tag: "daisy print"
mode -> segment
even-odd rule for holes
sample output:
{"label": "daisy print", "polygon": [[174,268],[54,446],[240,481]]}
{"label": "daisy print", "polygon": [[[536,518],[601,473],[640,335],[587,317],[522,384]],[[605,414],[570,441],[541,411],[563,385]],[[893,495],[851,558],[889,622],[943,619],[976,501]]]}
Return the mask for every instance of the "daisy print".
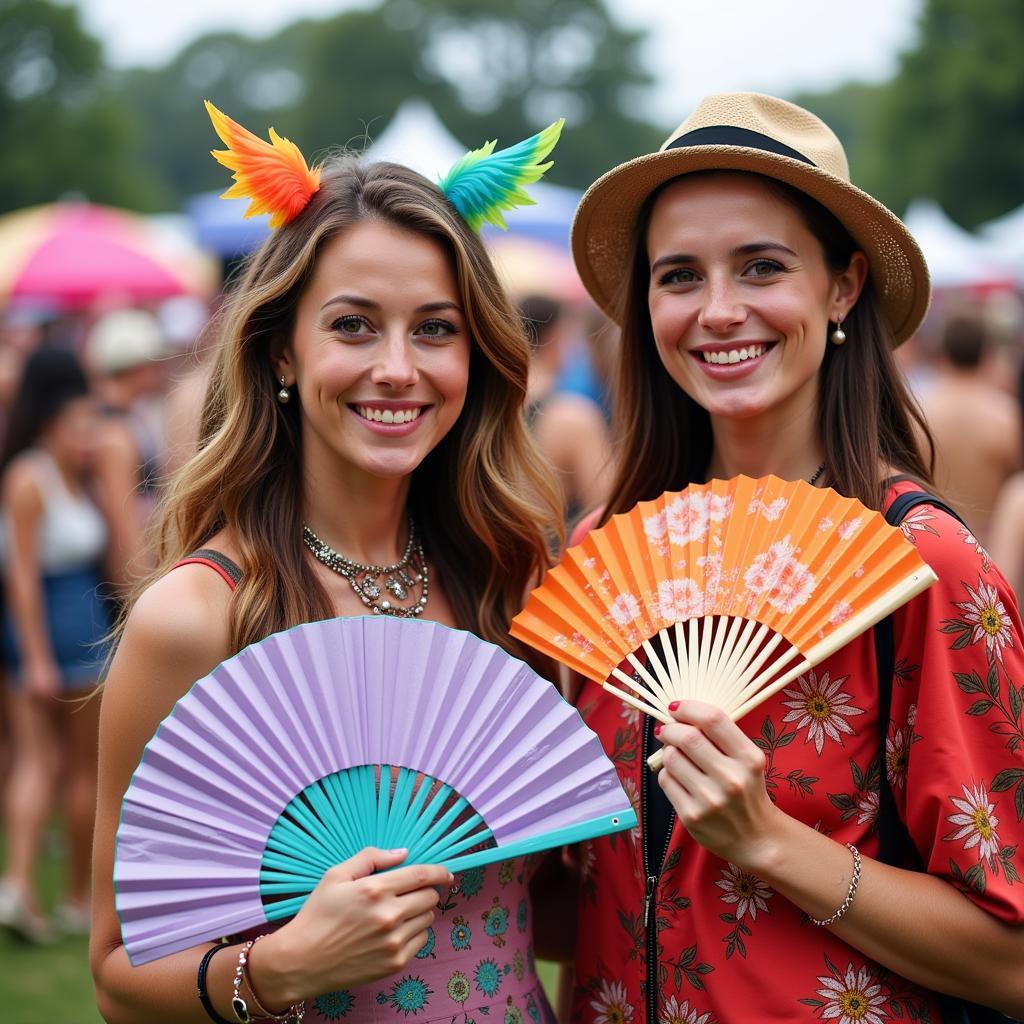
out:
{"label": "daisy print", "polygon": [[932,511],[926,506],[918,506],[905,516],[899,527],[907,540],[911,542],[915,541],[914,532],[921,532],[927,533],[939,537],[938,531],[931,525],[936,518]]}
{"label": "daisy print", "polygon": [[757,911],[769,912],[767,902],[774,894],[773,890],[765,883],[750,872],[741,869],[734,864],[728,863],[721,873],[723,877],[714,883],[724,893],[720,898],[723,902],[736,906],[735,915],[737,920],[747,916],[752,920],[756,919]]}
{"label": "daisy print", "polygon": [[990,662],[994,658],[1002,662],[1004,647],[1013,647],[1013,640],[1008,613],[994,586],[979,578],[977,589],[973,589],[965,582],[961,583],[971,599],[966,602],[956,602],[956,606],[965,613],[964,621],[972,627],[971,643],[977,643],[984,641]]}
{"label": "daisy print", "polygon": [[811,1005],[817,1005],[821,1010],[821,1019],[835,1021],[839,1024],[884,1024],[885,1020],[891,1019],[884,1007],[886,1000],[880,984],[872,977],[867,967],[863,966],[855,970],[852,963],[848,964],[845,973],[841,974],[839,970],[830,963],[830,974],[817,979],[821,987],[816,992],[825,1001],[805,1000]]}
{"label": "daisy print", "polygon": [[864,714],[864,710],[850,704],[851,695],[843,691],[842,687],[849,677],[845,675],[832,680],[827,670],[819,677],[812,668],[806,675],[798,678],[796,687],[784,689],[783,693],[789,699],[782,702],[789,710],[783,719],[784,723],[796,721],[798,730],[806,729],[805,743],[813,742],[818,756],[822,754],[826,738],[843,745],[842,734],[853,735],[854,731],[846,719]]}
{"label": "daisy print", "polygon": [[671,996],[665,1002],[659,1017],[659,1024],[711,1024],[712,1016],[710,1012],[700,1013],[697,1008],[691,1008],[688,1000],[678,1001],[676,996]]}
{"label": "daisy print", "polygon": [[964,850],[976,849],[979,861],[996,857],[1000,849],[1000,840],[995,828],[1000,824],[994,813],[996,804],[990,802],[984,783],[971,788],[962,784],[963,799],[950,795],[950,800],[959,813],[947,815],[947,821],[958,827],[942,838],[949,842],[963,841]]}
{"label": "daisy print", "polygon": [[958,534],[968,546],[975,548],[982,560],[982,571],[987,573],[991,567],[991,557],[986,549],[978,541],[972,532],[965,527],[958,528]]}
{"label": "daisy print", "polygon": [[630,1024],[633,1017],[633,1008],[627,997],[625,985],[620,982],[610,982],[605,978],[601,983],[601,989],[597,996],[590,1004],[595,1013],[592,1024]]}

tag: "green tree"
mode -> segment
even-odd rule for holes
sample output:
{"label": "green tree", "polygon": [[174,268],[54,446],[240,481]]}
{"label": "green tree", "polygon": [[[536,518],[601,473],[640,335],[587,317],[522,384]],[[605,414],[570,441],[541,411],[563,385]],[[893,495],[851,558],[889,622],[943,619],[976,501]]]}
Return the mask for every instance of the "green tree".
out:
{"label": "green tree", "polygon": [[640,49],[645,33],[623,28],[613,21],[603,0],[384,0],[382,10],[392,23],[406,25],[416,38],[416,70],[421,80],[448,84],[459,102],[440,112],[456,136],[473,141],[497,137],[503,142],[516,141],[563,115],[568,120],[550,178],[582,188],[620,161],[658,147],[662,133],[632,112],[653,80],[641,62]]}
{"label": "green tree", "polygon": [[3,157],[0,161],[0,211],[6,211],[72,194],[83,195],[91,200],[138,206],[154,205],[161,197],[141,173],[134,151],[135,135],[130,117],[119,107],[109,89],[99,44],[81,26],[77,8],[59,6],[42,0],[4,0],[0,5],[0,132],[3,138]]}
{"label": "green tree", "polygon": [[404,99],[415,96],[429,101],[452,132],[471,146],[496,137],[501,146],[519,140],[564,114],[568,121],[551,179],[582,187],[617,162],[658,145],[658,132],[626,111],[631,95],[650,83],[638,60],[639,33],[623,31],[612,22],[601,0],[478,0],[445,4],[431,0],[384,0],[377,8],[344,12],[329,19],[298,22],[268,38],[256,39],[233,33],[212,34],[194,41],[163,68],[131,71],[121,77],[121,98],[145,132],[141,151],[151,176],[177,198],[225,185],[224,172],[207,155],[218,143],[201,107],[205,97],[260,136],[272,125],[298,144],[309,160],[341,146],[363,147],[384,129]]}
{"label": "green tree", "polygon": [[927,195],[936,199],[954,219],[969,228],[1024,203],[1024,25],[1024,5],[1018,0],[927,0],[920,16],[918,43],[902,56],[898,75],[878,94],[877,125],[873,140],[874,155],[865,166],[865,185],[900,213],[914,196]]}

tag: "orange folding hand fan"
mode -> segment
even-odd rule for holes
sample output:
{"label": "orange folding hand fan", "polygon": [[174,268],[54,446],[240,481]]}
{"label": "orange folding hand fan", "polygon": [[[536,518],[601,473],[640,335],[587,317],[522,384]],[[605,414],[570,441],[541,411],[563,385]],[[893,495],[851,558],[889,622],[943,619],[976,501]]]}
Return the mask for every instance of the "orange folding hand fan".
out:
{"label": "orange folding hand fan", "polygon": [[[740,476],[728,481],[716,480],[641,503],[591,532],[549,571],[512,624],[511,634],[556,659],[664,723],[672,722],[667,705],[687,697],[716,704],[737,720],[929,586],[937,577],[902,533],[857,500],[799,481]],[[651,759],[652,768],[660,767],[660,752]],[[619,667],[625,660],[633,674]]]}

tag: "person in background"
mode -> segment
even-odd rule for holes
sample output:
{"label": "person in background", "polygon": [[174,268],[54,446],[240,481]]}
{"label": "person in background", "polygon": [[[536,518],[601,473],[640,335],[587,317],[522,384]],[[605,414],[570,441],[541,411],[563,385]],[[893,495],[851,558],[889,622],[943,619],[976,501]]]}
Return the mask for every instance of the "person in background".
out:
{"label": "person in background", "polygon": [[104,315],[93,325],[86,338],[85,361],[94,378],[102,406],[103,417],[98,436],[97,470],[105,502],[104,510],[111,527],[109,568],[113,585],[122,589],[148,572],[154,563],[154,553],[147,548],[146,531],[157,501],[163,474],[164,451],[163,404],[166,377],[162,360],[166,352],[165,338],[156,317],[142,309],[120,309]]}
{"label": "person in background", "polygon": [[[999,565],[1016,594],[1019,601],[1024,601],[1024,471],[1015,474],[1005,483],[998,496],[991,520],[989,550],[994,561]],[[1019,369],[1018,388],[1018,400],[1022,421],[1024,421],[1024,362]]]}
{"label": "person in background", "polygon": [[979,316],[958,315],[947,321],[942,334],[941,349],[933,381],[920,400],[935,443],[935,482],[939,492],[960,512],[980,542],[988,543],[992,510],[1002,486],[1022,464],[1022,433],[1021,412],[1014,398],[989,382],[985,365],[992,354],[985,323]]}
{"label": "person in background", "polygon": [[532,295],[520,300],[519,311],[531,343],[531,355],[527,415],[537,443],[556,471],[562,490],[567,524],[575,522],[581,513],[598,507],[606,497],[612,469],[608,425],[599,406],[583,393],[559,388],[569,318],[562,303],[546,296]]}
{"label": "person in background", "polygon": [[95,791],[98,702],[75,700],[93,690],[104,656],[102,642],[111,625],[97,592],[108,535],[107,525],[89,489],[98,421],[97,405],[79,363],[69,352],[44,347],[30,356],[12,406],[0,464],[6,604],[4,651],[8,680],[13,752],[5,799],[6,864],[0,886],[0,923],[30,942],[48,942],[54,932],[43,912],[35,881],[43,835],[54,804],[59,779],[63,802],[68,868],[67,896],[57,909],[57,922],[67,931],[85,933],[89,919],[89,869]]}

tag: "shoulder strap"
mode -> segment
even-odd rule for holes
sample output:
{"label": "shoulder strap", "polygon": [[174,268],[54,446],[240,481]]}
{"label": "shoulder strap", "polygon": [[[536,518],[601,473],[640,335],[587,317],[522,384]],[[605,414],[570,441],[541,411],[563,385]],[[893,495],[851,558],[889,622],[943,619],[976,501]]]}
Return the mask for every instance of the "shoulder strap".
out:
{"label": "shoulder strap", "polygon": [[[895,642],[892,616],[887,616],[874,626],[874,638],[878,692],[878,716],[880,736],[879,859],[885,863],[900,864],[913,855],[912,845],[897,811],[893,794],[888,783],[885,762],[885,749],[891,712],[892,693],[895,664]],[[899,526],[910,511],[920,505],[928,505],[943,510],[963,523],[961,517],[943,501],[926,491],[909,491],[897,496],[885,511],[884,516],[890,526]]]}
{"label": "shoulder strap", "polygon": [[175,564],[171,569],[188,564],[202,564],[214,569],[225,581],[232,591],[241,582],[243,575],[241,568],[232,560],[225,555],[213,549],[203,548],[189,554],[184,557]]}

